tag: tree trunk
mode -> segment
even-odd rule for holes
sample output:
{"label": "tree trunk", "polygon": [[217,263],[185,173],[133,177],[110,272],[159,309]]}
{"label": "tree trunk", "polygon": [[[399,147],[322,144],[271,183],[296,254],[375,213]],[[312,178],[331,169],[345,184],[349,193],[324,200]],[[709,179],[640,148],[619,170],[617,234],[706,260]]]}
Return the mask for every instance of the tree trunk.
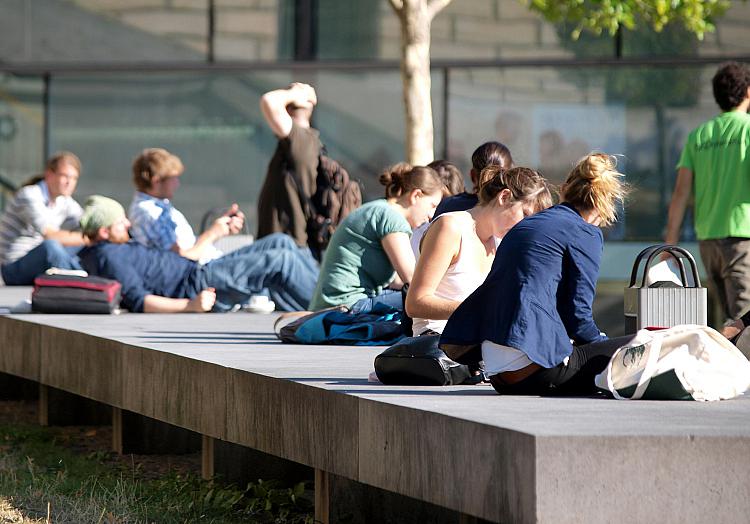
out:
{"label": "tree trunk", "polygon": [[413,165],[425,165],[434,159],[433,146],[433,126],[431,102],[430,51],[430,33],[432,17],[452,0],[389,0],[401,23],[402,41],[402,55],[401,66],[406,122],[406,160]]}
{"label": "tree trunk", "polygon": [[413,165],[425,165],[433,160],[433,125],[431,103],[430,49],[430,35],[431,19],[424,1],[404,0],[404,7],[400,13],[402,34],[402,58],[401,65],[406,121],[406,160]]}

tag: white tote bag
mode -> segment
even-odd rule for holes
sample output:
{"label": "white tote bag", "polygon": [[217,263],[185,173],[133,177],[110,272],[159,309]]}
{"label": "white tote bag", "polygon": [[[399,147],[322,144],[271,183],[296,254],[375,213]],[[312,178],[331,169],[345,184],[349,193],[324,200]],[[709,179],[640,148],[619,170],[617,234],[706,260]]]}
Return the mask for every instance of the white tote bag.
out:
{"label": "white tote bag", "polygon": [[611,392],[616,399],[687,400],[711,401],[733,398],[742,394],[750,388],[750,362],[734,345],[712,328],[696,325],[681,325],[657,331],[640,330],[633,340],[614,354],[605,370],[595,378],[597,387]]}

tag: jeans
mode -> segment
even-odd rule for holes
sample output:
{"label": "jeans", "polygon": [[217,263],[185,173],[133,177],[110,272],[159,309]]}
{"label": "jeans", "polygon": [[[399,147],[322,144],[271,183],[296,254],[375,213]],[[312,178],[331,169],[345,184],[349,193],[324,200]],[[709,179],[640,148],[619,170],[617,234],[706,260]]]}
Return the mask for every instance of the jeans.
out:
{"label": "jeans", "polygon": [[351,313],[370,313],[375,305],[376,304],[384,304],[398,310],[404,311],[403,298],[402,290],[387,289],[383,289],[380,294],[373,297],[364,298],[359,300],[352,305],[350,309]]}
{"label": "jeans", "polygon": [[22,257],[13,262],[5,264],[0,269],[5,285],[32,285],[35,277],[43,273],[48,269],[54,267],[62,269],[82,270],[77,255],[83,246],[74,246],[66,247],[54,240],[45,240]]}
{"label": "jeans", "polygon": [[235,304],[245,303],[252,295],[258,294],[267,289],[278,310],[287,311],[296,311],[305,310],[312,297],[319,274],[318,265],[307,247],[300,248],[289,235],[277,233],[265,237],[249,245],[209,262],[200,268],[202,282],[208,287],[215,287],[217,299],[213,311],[230,311]]}
{"label": "jeans", "polygon": [[635,335],[628,335],[573,347],[573,351],[570,356],[567,363],[562,363],[553,368],[542,368],[526,378],[514,384],[504,384],[498,375],[490,376],[490,381],[496,391],[501,394],[556,396],[586,396],[594,394],[598,391],[594,383],[595,376],[604,370],[615,352],[630,341]]}

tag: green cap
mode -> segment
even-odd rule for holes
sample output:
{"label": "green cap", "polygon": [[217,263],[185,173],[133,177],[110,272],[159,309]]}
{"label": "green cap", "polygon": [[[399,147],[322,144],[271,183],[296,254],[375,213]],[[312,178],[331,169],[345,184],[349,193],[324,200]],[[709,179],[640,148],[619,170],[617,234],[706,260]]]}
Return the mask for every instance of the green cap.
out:
{"label": "green cap", "polygon": [[89,234],[94,233],[101,227],[109,227],[121,218],[125,216],[125,210],[118,202],[110,198],[99,195],[93,195],[86,200],[80,221],[81,229],[84,234]]}

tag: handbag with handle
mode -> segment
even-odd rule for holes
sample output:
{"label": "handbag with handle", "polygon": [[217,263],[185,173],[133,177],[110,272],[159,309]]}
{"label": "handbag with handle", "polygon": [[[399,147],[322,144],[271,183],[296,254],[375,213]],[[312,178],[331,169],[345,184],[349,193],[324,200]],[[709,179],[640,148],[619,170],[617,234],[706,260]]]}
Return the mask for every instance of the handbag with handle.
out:
{"label": "handbag with handle", "polygon": [[[701,284],[695,260],[687,250],[673,245],[661,244],[648,247],[639,253],[634,263],[629,284],[624,293],[625,333],[634,333],[640,329],[652,326],[669,327],[685,324],[707,325],[707,291]],[[675,262],[680,274],[681,285],[668,281],[648,283],[649,269],[662,253],[667,253]],[[642,276],[640,284],[637,282],[640,268],[642,268]],[[687,260],[689,271],[684,267]]]}
{"label": "handbag with handle", "polygon": [[375,358],[374,365],[377,377],[385,385],[417,385],[438,386],[479,383],[483,376],[474,374],[468,366],[456,362],[447,357],[443,351],[438,348],[439,334],[432,334],[415,337],[407,337],[387,349]]}
{"label": "handbag with handle", "polygon": [[657,331],[642,330],[626,345],[616,351],[606,368],[594,379],[597,387],[609,391],[616,399],[685,400],[711,401],[735,398],[750,388],[750,362],[733,344],[711,327],[696,325],[681,325]]}

